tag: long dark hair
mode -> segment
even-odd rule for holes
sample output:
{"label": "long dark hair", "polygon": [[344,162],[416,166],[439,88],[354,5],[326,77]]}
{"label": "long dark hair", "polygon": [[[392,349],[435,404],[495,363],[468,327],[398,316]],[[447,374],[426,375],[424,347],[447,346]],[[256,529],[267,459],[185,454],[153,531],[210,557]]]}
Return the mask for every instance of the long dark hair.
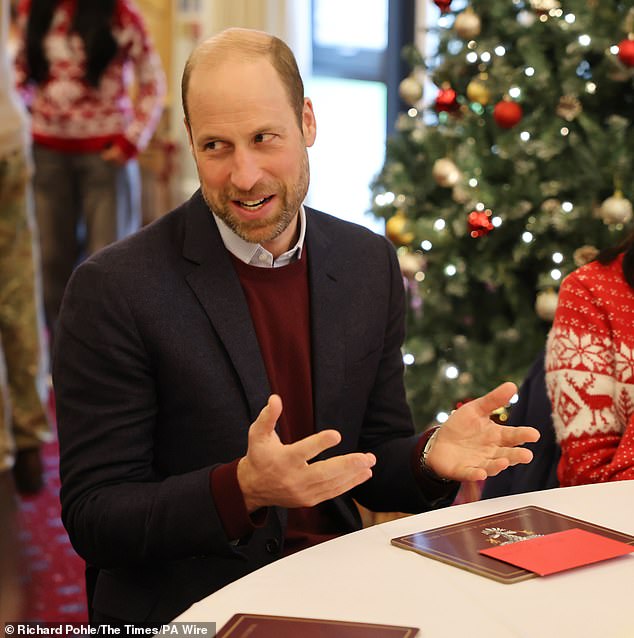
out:
{"label": "long dark hair", "polygon": [[629,286],[634,290],[634,231],[632,231],[623,241],[616,245],[603,249],[596,258],[598,262],[605,265],[610,263],[616,259],[620,253],[624,253],[622,266],[624,277]]}
{"label": "long dark hair", "polygon": [[[86,82],[96,88],[105,70],[117,53],[117,44],[112,32],[112,22],[117,0],[78,0],[71,30],[79,35],[83,42],[86,54]],[[59,4],[59,0],[32,0],[26,31],[26,50],[29,78],[38,83],[46,82],[49,72],[49,62],[45,55],[43,43],[51,24],[55,8]]]}

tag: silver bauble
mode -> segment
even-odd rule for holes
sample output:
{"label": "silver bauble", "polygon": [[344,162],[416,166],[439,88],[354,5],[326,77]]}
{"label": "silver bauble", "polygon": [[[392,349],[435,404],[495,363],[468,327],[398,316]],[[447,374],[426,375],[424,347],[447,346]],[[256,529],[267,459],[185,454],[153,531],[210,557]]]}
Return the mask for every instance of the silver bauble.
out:
{"label": "silver bauble", "polygon": [[549,289],[538,293],[535,302],[535,311],[540,318],[547,321],[552,321],[555,315],[558,301],[558,294],[553,290]]}
{"label": "silver bauble", "polygon": [[625,198],[621,192],[617,190],[614,195],[604,200],[599,209],[599,215],[605,224],[626,224],[631,220],[633,212],[632,204],[629,200]]}

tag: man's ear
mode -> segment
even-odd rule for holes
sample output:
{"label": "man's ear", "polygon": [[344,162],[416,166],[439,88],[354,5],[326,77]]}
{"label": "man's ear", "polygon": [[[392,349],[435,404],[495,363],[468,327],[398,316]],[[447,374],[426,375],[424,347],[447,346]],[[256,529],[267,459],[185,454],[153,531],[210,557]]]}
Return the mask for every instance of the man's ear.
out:
{"label": "man's ear", "polygon": [[312,102],[309,98],[304,98],[304,106],[302,112],[302,130],[306,146],[310,147],[314,144],[316,136],[316,122]]}
{"label": "man's ear", "polygon": [[185,116],[184,115],[183,121],[185,128],[187,132],[188,139],[189,141],[190,150],[194,155],[194,149],[192,135],[191,127],[187,117]]}

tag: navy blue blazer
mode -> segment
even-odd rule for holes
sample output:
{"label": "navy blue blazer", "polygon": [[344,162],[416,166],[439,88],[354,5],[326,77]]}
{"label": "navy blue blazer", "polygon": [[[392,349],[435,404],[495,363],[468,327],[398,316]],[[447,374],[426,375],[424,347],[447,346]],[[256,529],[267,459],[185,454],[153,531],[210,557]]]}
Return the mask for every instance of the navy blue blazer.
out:
{"label": "navy blue blazer", "polygon": [[[63,520],[76,551],[98,569],[92,605],[101,615],[131,622],[167,622],[202,597],[281,556],[287,513],[281,508],[270,508],[264,525],[236,546],[226,537],[209,490],[210,469],[245,455],[248,429],[271,394],[265,369],[241,284],[202,196],[198,191],[189,201],[140,232],[101,251],[77,268],[67,288],[56,334],[54,374],[61,458]],[[410,467],[410,456],[417,439],[405,398],[401,349],[404,327],[404,292],[396,255],[386,239],[359,227],[308,208],[306,240],[310,289],[315,429],[334,427],[341,431],[343,441],[323,457],[361,450],[374,452],[378,458],[372,480],[331,502],[333,513],[350,532],[361,526],[353,498],[372,510],[420,511],[451,502],[456,489],[421,489]]]}

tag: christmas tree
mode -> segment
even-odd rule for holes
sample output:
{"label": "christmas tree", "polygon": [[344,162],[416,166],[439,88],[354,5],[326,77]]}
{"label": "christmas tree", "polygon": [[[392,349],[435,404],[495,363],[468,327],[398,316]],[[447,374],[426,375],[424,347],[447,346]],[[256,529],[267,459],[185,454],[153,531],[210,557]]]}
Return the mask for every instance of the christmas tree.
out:
{"label": "christmas tree", "polygon": [[[632,1],[600,0],[434,0],[441,12],[435,26],[439,49],[428,57],[413,49],[407,51],[413,74],[401,82],[401,97],[413,107],[398,118],[396,134],[388,142],[385,165],[373,186],[373,213],[386,219],[386,232],[396,245],[408,289],[409,315],[404,355],[408,392],[419,428],[443,419],[460,403],[481,395],[505,379],[519,383],[543,346],[556,305],[558,287],[565,274],[595,257],[597,250],[620,241],[632,215],[634,129],[634,12]],[[422,100],[421,69],[428,73],[438,91],[427,100]]]}

